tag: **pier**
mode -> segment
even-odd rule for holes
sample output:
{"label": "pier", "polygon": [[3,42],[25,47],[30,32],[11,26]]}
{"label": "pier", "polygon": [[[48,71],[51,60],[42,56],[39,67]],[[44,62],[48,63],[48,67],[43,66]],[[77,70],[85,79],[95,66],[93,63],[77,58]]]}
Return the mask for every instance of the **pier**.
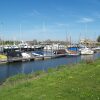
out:
{"label": "pier", "polygon": [[26,61],[34,60],[34,58],[32,57],[28,58],[18,57],[9,57],[7,60],[7,62],[18,62],[23,61],[21,62]]}
{"label": "pier", "polygon": [[57,55],[43,56],[32,56],[28,58],[18,57],[9,57],[6,59],[2,59],[0,60],[0,64],[5,63],[18,62],[31,61],[44,60],[57,58],[66,56],[66,54],[57,54]]}

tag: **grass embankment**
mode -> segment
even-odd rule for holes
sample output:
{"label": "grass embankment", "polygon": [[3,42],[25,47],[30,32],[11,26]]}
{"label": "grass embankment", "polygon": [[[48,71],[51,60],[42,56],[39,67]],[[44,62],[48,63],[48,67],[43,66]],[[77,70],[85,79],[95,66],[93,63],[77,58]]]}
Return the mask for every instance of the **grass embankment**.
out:
{"label": "grass embankment", "polygon": [[0,54],[0,59],[7,59],[7,56]]}
{"label": "grass embankment", "polygon": [[49,69],[48,73],[44,72],[40,73],[38,72],[33,75],[18,75],[15,77],[9,78],[0,88],[0,100],[100,100],[100,60],[96,60],[95,62],[81,63],[82,64],[72,65],[66,65],[70,67],[63,66],[56,69]]}

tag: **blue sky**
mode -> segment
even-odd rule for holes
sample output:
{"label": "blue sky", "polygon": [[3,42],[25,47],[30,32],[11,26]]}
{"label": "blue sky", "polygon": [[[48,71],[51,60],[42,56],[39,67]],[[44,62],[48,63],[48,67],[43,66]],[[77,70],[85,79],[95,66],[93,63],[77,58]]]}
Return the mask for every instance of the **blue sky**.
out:
{"label": "blue sky", "polygon": [[100,36],[100,0],[0,0],[0,37],[4,39],[23,40],[31,40],[35,39],[40,40],[44,40],[48,39],[55,40],[66,40],[66,35],[68,39],[71,35],[71,37],[73,41],[78,41],[80,37],[83,38],[96,39],[99,34]]}

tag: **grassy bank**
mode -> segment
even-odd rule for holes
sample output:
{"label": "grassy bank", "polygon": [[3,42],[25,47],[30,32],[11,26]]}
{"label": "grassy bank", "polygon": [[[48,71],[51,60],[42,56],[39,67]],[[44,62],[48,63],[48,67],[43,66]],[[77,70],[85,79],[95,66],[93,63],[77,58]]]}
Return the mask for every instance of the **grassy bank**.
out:
{"label": "grassy bank", "polygon": [[33,75],[32,74],[28,75],[18,75],[15,77],[9,78],[0,88],[0,100],[100,100],[100,59],[93,62],[90,61],[90,62],[78,64],[76,65],[69,65],[61,66],[56,69],[49,69],[48,72],[38,72]]}

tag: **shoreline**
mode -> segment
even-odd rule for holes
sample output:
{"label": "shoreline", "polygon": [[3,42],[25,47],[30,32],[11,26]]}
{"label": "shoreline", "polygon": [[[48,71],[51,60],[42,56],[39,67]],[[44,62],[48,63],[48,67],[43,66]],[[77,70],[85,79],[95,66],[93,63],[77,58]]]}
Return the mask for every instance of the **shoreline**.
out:
{"label": "shoreline", "polygon": [[[43,96],[43,100],[66,100],[66,99],[70,100],[74,100],[74,98],[77,98],[77,100],[83,100],[81,99],[90,100],[100,100],[97,98],[100,98],[100,92],[98,92],[100,88],[99,89],[100,85],[100,57],[98,60],[92,61],[82,62],[77,64],[65,65],[60,66],[57,68],[52,68],[47,71],[48,72],[40,71],[39,71],[33,74],[26,75],[24,74],[20,75],[20,74],[13,77],[11,77],[4,82],[3,85],[0,86],[0,98],[3,100],[19,100],[20,96],[21,100],[38,100]],[[23,95],[22,98],[21,95],[22,95]],[[12,94],[13,92],[13,96]],[[46,95],[44,96],[42,95]]]}
{"label": "shoreline", "polygon": [[[96,61],[100,60],[100,58],[93,60],[91,60],[91,59],[79,62],[80,63],[67,64],[61,65],[55,68],[50,68],[46,71],[42,70],[37,71],[33,73],[26,74],[24,73],[18,74],[14,76],[12,76],[5,80],[5,82],[3,82],[4,84],[7,80],[8,81],[12,80],[11,81],[14,79],[19,78],[18,80],[26,77],[26,78],[32,76],[36,76],[34,77],[41,76],[43,74],[47,74],[51,72],[53,71],[58,71],[59,69],[66,68],[70,69],[70,68],[78,67],[76,66],[81,65],[88,64],[86,65],[90,64],[90,65]],[[75,67],[73,67],[73,66],[74,66]],[[16,81],[16,80],[15,79],[15,81]],[[49,71],[50,71],[50,72],[49,72]]]}

